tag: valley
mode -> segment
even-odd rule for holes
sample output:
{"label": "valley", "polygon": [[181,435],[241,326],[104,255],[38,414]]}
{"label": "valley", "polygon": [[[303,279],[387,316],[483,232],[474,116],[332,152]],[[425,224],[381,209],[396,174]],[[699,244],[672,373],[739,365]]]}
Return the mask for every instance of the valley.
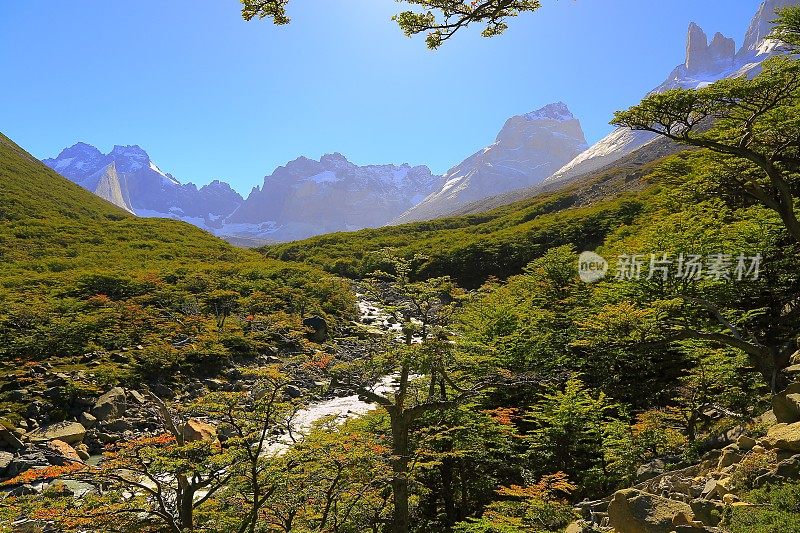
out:
{"label": "valley", "polygon": [[[140,146],[114,146],[108,153],[81,141],[42,162],[4,133],[0,138],[0,533],[763,533],[800,531],[800,91],[800,4],[795,0],[763,0],[741,43],[689,24],[685,59],[660,86],[610,117],[614,131],[590,147],[577,116],[561,101],[509,118],[492,143],[439,175],[423,164],[356,164],[340,153],[296,158],[270,172],[246,197],[220,179],[200,187],[171,175]],[[497,36],[516,15],[547,8],[536,2],[439,3],[419,1],[429,13],[403,12],[395,19],[408,37],[425,32],[429,48],[441,47],[464,22],[484,25],[483,37]],[[295,2],[243,0],[241,17],[296,27],[308,10],[289,24]]]}

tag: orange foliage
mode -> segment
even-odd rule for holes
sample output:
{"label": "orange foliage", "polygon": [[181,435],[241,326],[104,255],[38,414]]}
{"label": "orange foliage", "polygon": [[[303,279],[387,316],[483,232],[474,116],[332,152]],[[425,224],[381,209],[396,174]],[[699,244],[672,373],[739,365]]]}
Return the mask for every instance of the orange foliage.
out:
{"label": "orange foliage", "polygon": [[71,463],[61,466],[51,466],[43,468],[32,468],[10,479],[3,482],[2,485],[9,486],[23,484],[28,484],[33,482],[56,478],[84,469],[85,465],[81,463]]}
{"label": "orange foliage", "polygon": [[539,482],[533,485],[524,487],[516,485],[512,485],[509,487],[502,487],[496,491],[499,495],[511,498],[547,500],[551,499],[555,496],[559,496],[568,495],[578,487],[568,481],[568,476],[563,472],[556,473],[543,476]]}
{"label": "orange foliage", "polygon": [[506,426],[511,426],[516,418],[518,418],[517,412],[518,414],[519,409],[513,408],[497,407],[499,408],[483,411],[497,423]]}
{"label": "orange foliage", "polygon": [[311,361],[304,363],[304,368],[309,369],[314,368],[322,370],[326,369],[330,365],[333,360],[333,356],[329,354],[317,353]]}

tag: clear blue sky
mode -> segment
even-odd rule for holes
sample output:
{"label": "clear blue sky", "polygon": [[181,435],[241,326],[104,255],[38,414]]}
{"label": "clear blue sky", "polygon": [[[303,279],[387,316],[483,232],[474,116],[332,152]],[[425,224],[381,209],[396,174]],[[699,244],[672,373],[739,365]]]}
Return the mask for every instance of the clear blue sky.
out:
{"label": "clear blue sky", "polygon": [[220,177],[245,194],[277,166],[300,155],[315,157],[338,150],[357,163],[423,163],[440,173],[493,140],[506,118],[563,99],[582,123],[590,143],[611,130],[607,124],[613,111],[634,104],[683,60],[686,28],[690,20],[699,23],[710,36],[718,30],[740,42],[760,0],[543,0],[543,9],[515,19],[506,35],[485,40],[469,29],[435,52],[427,51],[422,38],[406,39],[389,18],[403,6],[391,0],[291,0],[292,25],[277,28],[266,21],[245,23],[240,17],[238,0],[50,0],[1,0],[0,5],[0,130],[40,158],[49,157],[80,140],[93,144],[106,153],[114,144],[140,144],[162,168],[182,180],[203,184]]}

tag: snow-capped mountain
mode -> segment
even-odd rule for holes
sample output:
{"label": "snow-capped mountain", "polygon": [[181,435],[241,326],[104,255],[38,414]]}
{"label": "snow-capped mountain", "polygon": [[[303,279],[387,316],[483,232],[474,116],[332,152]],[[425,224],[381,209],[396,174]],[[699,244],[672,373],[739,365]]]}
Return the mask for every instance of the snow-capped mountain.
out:
{"label": "snow-capped mountain", "polygon": [[338,153],[325,155],[318,161],[301,157],[277,169],[264,179],[264,186],[255,188],[245,200],[226,183],[217,180],[198,189],[193,183],[183,184],[160,169],[139,146],[116,146],[106,155],[87,143],[79,143],[64,150],[55,158],[43,160],[46,164],[70,180],[138,216],[175,218],[188,222],[235,242],[259,243],[297,239],[330,232],[382,226],[441,187],[441,179],[424,166],[396,165],[357,166]]}
{"label": "snow-capped mountain", "polygon": [[474,201],[537,184],[585,149],[587,144],[580,124],[564,103],[558,102],[546,106],[536,111],[508,119],[493,144],[479,151],[446,173],[443,186],[420,203],[402,214],[392,223],[399,223],[436,218]]}
{"label": "snow-capped mountain", "polygon": [[255,188],[241,206],[225,220],[221,234],[267,238],[275,240],[292,240],[325,233],[383,226],[441,186],[442,178],[432,174],[427,166],[393,165],[377,165],[359,166],[350,162],[340,153],[323,155],[319,162],[302,156],[294,160],[265,177],[262,188]]}
{"label": "snow-capped mountain", "polygon": [[173,176],[162,171],[139,146],[115,146],[108,154],[104,154],[95,147],[84,143],[78,143],[64,150],[55,158],[45,159],[44,163],[65,177],[120,207],[140,216],[163,217],[180,219],[208,229],[218,226],[220,221],[235,210],[243,201],[242,197],[225,183],[216,181],[199,189],[193,184],[182,184]]}
{"label": "snow-capped mountain", "polygon": [[[763,60],[782,52],[777,42],[767,39],[777,10],[788,5],[800,5],[800,0],[764,0],[752,20],[740,49],[735,51],[735,41],[717,32],[710,42],[705,32],[696,23],[691,23],[688,30],[685,61],[674,69],[663,83],[656,87],[652,92],[661,92],[676,88],[699,88],[722,78],[756,74]],[[611,164],[654,140],[656,135],[648,132],[634,131],[624,128],[618,128],[566,164],[544,182],[549,183],[567,181],[582,176]]]}

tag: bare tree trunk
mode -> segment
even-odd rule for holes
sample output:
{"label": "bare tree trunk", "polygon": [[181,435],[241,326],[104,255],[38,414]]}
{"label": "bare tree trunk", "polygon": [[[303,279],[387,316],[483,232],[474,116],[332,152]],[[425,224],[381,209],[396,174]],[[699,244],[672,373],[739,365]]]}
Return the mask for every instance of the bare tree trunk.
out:
{"label": "bare tree trunk", "polygon": [[393,450],[392,465],[393,473],[392,484],[394,508],[392,533],[408,533],[410,525],[409,512],[408,465],[409,459],[408,438],[409,428],[402,413],[395,413],[391,417],[393,441]]}

